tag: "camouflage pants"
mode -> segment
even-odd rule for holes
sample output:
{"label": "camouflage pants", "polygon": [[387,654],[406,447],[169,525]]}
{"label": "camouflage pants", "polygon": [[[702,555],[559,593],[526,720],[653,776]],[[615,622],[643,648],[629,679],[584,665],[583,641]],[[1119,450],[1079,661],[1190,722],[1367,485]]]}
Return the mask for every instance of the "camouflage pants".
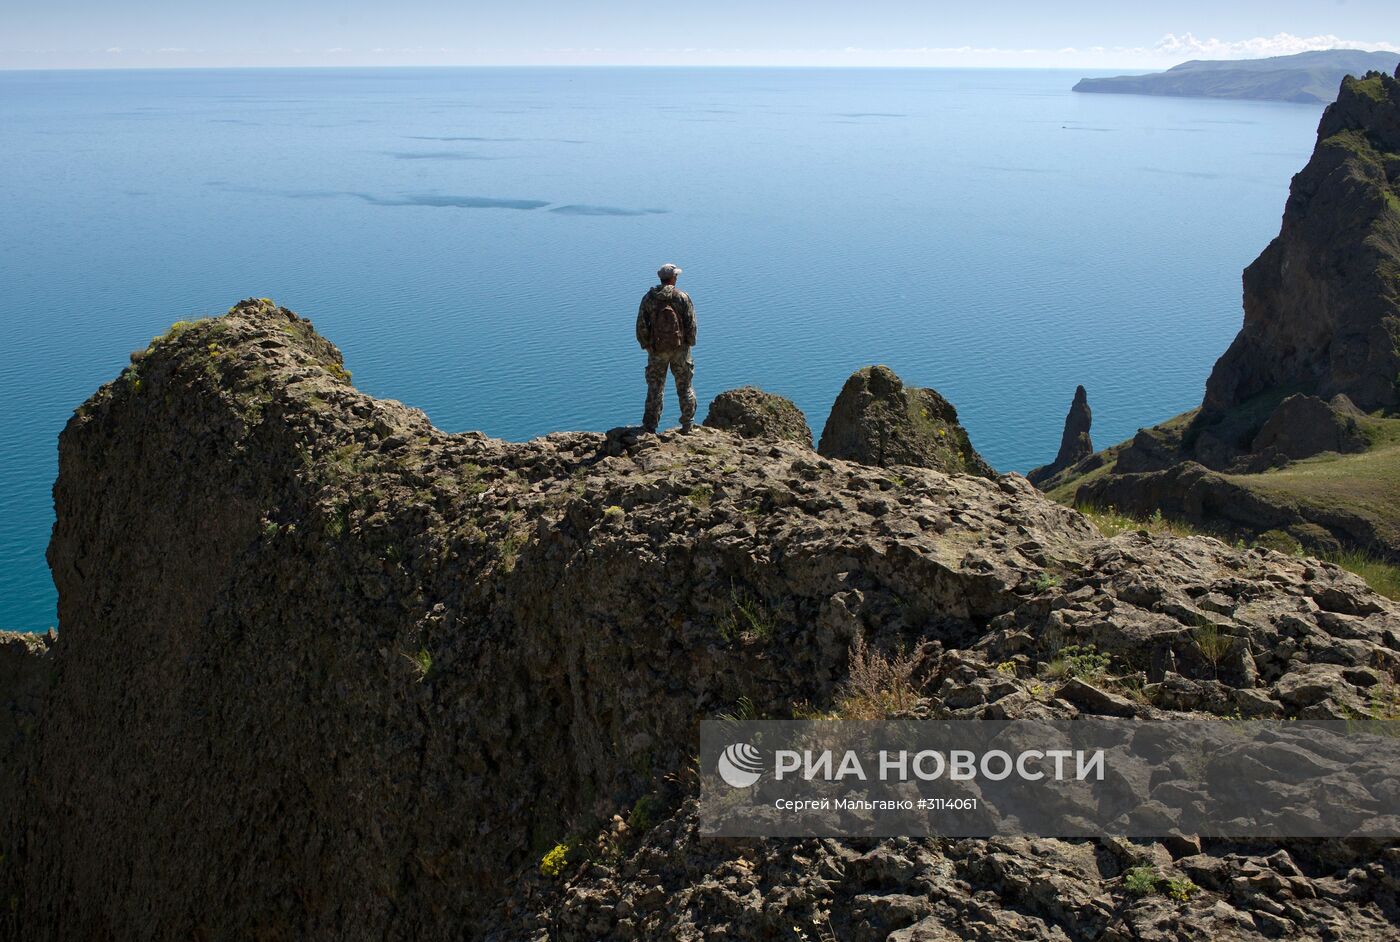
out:
{"label": "camouflage pants", "polygon": [[663,408],[663,391],[668,368],[674,377],[676,392],[680,404],[682,425],[691,425],[697,408],[697,401],[691,385],[694,369],[689,346],[667,353],[649,353],[645,373],[647,392],[643,422],[645,428],[653,430],[657,427]]}

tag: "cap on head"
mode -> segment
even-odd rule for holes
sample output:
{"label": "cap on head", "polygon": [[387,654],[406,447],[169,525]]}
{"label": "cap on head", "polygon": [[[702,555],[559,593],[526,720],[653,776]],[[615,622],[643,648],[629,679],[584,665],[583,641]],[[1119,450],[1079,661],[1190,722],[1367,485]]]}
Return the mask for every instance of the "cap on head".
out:
{"label": "cap on head", "polygon": [[657,274],[659,279],[664,282],[675,278],[681,274],[683,270],[678,266],[672,263],[666,263],[659,268]]}

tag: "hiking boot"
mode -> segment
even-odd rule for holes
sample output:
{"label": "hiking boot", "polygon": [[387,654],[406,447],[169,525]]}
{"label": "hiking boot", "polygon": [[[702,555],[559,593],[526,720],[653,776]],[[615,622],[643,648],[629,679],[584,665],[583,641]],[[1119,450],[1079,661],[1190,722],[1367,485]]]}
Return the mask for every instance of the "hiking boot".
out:
{"label": "hiking boot", "polygon": [[656,428],[654,425],[650,426],[643,425],[640,430],[642,434],[647,434],[656,435]]}
{"label": "hiking boot", "polygon": [[693,423],[685,422],[680,425],[679,430],[680,434],[685,435],[691,434],[694,428]]}

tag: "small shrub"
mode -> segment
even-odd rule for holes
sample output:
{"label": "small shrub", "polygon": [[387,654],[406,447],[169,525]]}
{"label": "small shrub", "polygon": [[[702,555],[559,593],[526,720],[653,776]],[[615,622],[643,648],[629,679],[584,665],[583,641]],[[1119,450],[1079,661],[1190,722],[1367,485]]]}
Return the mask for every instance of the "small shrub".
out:
{"label": "small shrub", "polygon": [[713,499],[713,486],[706,484],[701,484],[691,489],[687,494],[687,499],[691,504],[700,509],[706,509],[710,507]]}
{"label": "small shrub", "polygon": [[620,505],[609,505],[604,510],[604,518],[612,520],[619,520],[625,517],[625,512]]}
{"label": "small shrub", "polygon": [[1039,592],[1043,592],[1060,585],[1062,581],[1056,576],[1047,572],[1041,572],[1036,578],[1033,583],[1034,588]]}
{"label": "small shrub", "polygon": [[850,647],[848,675],[836,704],[836,713],[846,719],[866,720],[881,719],[891,713],[911,709],[918,703],[920,682],[915,676],[916,658],[901,651],[890,657],[869,649],[863,638],[857,637]]}
{"label": "small shrub", "polygon": [[996,671],[1000,674],[1013,677],[1017,674],[1017,670],[1015,662],[1008,660],[996,664]]}
{"label": "small shrub", "polygon": [[1069,678],[1074,677],[1086,679],[1102,676],[1108,672],[1111,662],[1109,654],[1098,652],[1094,644],[1072,645],[1061,648],[1047,666],[1045,673],[1052,678]]}
{"label": "small shrub", "polygon": [[1163,881],[1164,891],[1167,896],[1178,902],[1187,902],[1199,888],[1192,880],[1186,877],[1168,878]]}
{"label": "small shrub", "polygon": [[639,836],[644,834],[663,820],[665,816],[666,808],[665,802],[656,792],[641,797],[632,808],[626,820],[628,828]]}
{"label": "small shrub", "polygon": [[561,843],[556,845],[544,855],[540,862],[539,868],[541,875],[550,878],[556,878],[560,876],[567,864],[569,848],[566,844]]}
{"label": "small shrub", "polygon": [[1153,868],[1148,866],[1137,866],[1126,871],[1124,877],[1124,888],[1134,896],[1145,896],[1154,892],[1157,888],[1159,877]]}
{"label": "small shrub", "polygon": [[1199,888],[1193,881],[1186,877],[1168,877],[1158,874],[1153,867],[1144,865],[1131,868],[1124,873],[1124,887],[1130,894],[1140,897],[1159,892],[1178,902],[1187,902]]}

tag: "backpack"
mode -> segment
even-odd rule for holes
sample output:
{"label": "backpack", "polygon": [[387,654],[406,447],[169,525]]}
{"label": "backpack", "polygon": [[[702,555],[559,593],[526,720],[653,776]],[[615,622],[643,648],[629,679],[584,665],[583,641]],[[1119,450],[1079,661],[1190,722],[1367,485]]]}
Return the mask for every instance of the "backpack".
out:
{"label": "backpack", "polygon": [[681,317],[672,304],[668,303],[653,312],[651,327],[651,351],[658,353],[670,353],[683,347],[684,334]]}

